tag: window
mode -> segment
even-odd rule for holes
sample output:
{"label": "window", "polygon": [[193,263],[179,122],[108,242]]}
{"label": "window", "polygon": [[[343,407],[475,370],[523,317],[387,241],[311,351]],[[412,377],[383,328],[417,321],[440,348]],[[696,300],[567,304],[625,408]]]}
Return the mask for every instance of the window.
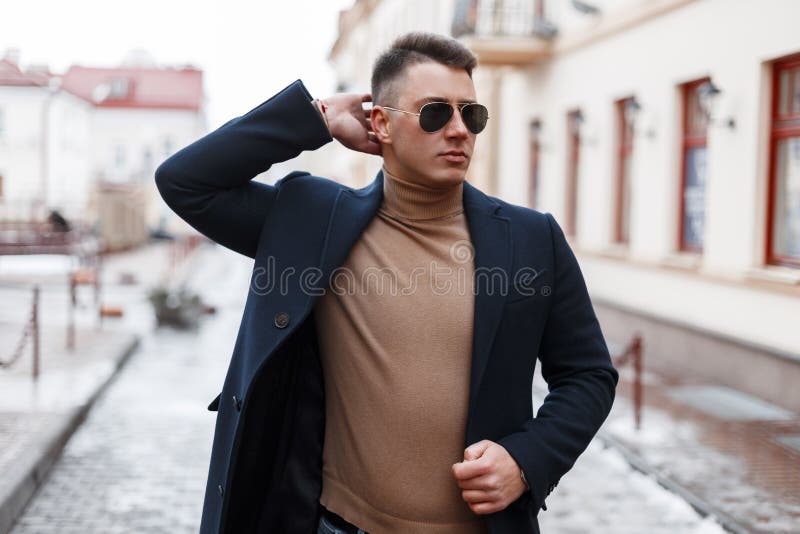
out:
{"label": "window", "polygon": [[537,208],[536,200],[538,189],[539,162],[540,146],[540,140],[541,122],[537,119],[533,119],[529,125],[529,172],[528,195],[528,203],[530,208]]}
{"label": "window", "polygon": [[800,267],[800,54],[775,63],[773,71],[773,101],[771,123],[771,129],[767,235],[766,263]]}
{"label": "window", "polygon": [[580,136],[580,127],[583,122],[583,117],[582,113],[579,109],[568,112],[567,117],[567,160],[566,189],[565,193],[566,201],[565,234],[570,235],[575,235],[577,226],[577,219],[578,205],[577,198],[578,194],[579,176]]}
{"label": "window", "polygon": [[616,203],[614,229],[614,241],[620,243],[628,243],[630,230],[631,167],[633,151],[634,120],[638,105],[636,98],[630,97],[616,102],[616,115],[618,138],[616,193]]}
{"label": "window", "polygon": [[682,88],[683,100],[682,165],[680,196],[680,212],[679,249],[683,251],[702,252],[704,235],[705,217],[706,166],[708,117],[701,105],[700,95],[704,84],[710,80],[706,78],[685,84]]}

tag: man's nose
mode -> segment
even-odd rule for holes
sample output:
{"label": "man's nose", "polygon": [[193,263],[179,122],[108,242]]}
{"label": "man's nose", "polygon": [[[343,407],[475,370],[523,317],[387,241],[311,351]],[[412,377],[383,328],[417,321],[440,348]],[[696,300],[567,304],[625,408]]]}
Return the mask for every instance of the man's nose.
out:
{"label": "man's nose", "polygon": [[445,133],[446,137],[465,137],[469,135],[469,132],[458,109],[454,109],[451,119],[446,126]]}

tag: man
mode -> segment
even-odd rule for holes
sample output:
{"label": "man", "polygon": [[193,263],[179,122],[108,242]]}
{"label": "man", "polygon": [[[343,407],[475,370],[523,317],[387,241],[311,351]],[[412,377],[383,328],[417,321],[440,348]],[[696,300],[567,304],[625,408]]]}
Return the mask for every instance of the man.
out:
{"label": "man", "polygon": [[[221,394],[208,407],[218,411],[200,533],[418,532],[423,533],[539,533],[537,514],[560,479],[586,447],[610,411],[618,379],[575,258],[553,216],[488,197],[464,180],[478,135],[486,125],[487,111],[477,100],[471,76],[476,57],[456,40],[434,34],[412,33],[400,37],[374,64],[371,94],[338,94],[324,100],[313,100],[300,80],[165,160],[156,171],[156,183],[166,203],[192,226],[218,243],[255,259],[248,300]],[[272,165],[335,140],[352,150],[383,156],[383,166],[370,186],[357,190],[306,172],[292,172],[271,186],[251,180]],[[532,414],[531,386],[537,355],[550,390],[535,419]],[[361,107],[374,97],[371,111]]]}

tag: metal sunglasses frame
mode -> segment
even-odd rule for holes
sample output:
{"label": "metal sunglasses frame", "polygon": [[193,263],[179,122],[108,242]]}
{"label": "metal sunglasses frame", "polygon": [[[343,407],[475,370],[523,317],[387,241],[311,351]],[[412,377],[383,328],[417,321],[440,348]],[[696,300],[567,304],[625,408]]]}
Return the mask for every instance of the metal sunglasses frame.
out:
{"label": "metal sunglasses frame", "polygon": [[[423,109],[427,106],[433,104],[447,104],[451,106],[451,110],[455,106],[461,116],[463,122],[463,116],[462,111],[464,107],[471,105],[478,105],[484,107],[483,105],[476,102],[471,102],[455,104],[449,102],[435,101],[428,102],[421,106],[419,112],[416,113],[387,106],[379,106],[385,109],[396,111],[412,115],[419,116],[421,115]],[[423,131],[430,133],[434,133],[442,129],[452,120],[453,115],[451,115],[447,122],[445,122],[439,129],[429,132],[423,128]],[[470,132],[476,134],[481,133],[483,129],[479,132],[476,133],[467,128]],[[487,122],[489,118],[487,113]]]}

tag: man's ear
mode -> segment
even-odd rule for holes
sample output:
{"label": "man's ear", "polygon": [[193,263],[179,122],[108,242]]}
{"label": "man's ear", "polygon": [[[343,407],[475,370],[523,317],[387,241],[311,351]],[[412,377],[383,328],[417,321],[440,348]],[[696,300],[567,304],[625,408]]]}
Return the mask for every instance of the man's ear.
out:
{"label": "man's ear", "polygon": [[375,134],[378,141],[385,144],[392,144],[391,125],[388,119],[388,112],[380,108],[374,107],[371,109],[370,120],[372,129]]}

